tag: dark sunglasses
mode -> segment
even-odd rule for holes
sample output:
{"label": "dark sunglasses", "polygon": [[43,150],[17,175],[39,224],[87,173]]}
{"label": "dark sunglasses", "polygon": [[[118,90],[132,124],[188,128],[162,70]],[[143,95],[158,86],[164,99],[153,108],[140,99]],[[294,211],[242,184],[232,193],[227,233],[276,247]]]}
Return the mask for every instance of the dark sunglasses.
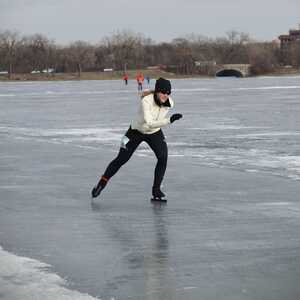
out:
{"label": "dark sunglasses", "polygon": [[171,91],[161,91],[162,94],[165,94],[170,95],[171,93]]}

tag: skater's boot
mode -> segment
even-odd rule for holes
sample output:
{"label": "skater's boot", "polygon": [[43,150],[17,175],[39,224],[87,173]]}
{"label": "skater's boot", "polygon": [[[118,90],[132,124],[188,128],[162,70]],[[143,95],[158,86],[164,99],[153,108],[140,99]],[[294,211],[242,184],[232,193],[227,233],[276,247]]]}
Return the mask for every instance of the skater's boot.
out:
{"label": "skater's boot", "polygon": [[153,199],[157,199],[159,200],[165,197],[165,195],[160,189],[160,187],[153,187],[152,190]]}
{"label": "skater's boot", "polygon": [[103,175],[97,185],[93,188],[91,193],[93,198],[94,198],[100,195],[101,192],[105,187],[108,181],[109,180],[105,177]]}

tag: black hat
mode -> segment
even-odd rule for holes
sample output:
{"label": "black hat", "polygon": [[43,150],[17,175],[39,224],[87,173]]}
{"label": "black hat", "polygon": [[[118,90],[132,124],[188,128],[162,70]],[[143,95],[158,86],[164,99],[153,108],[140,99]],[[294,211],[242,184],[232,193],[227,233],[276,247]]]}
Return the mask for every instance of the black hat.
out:
{"label": "black hat", "polygon": [[171,82],[169,80],[162,78],[160,78],[156,80],[155,87],[155,92],[160,92],[166,94],[171,94]]}

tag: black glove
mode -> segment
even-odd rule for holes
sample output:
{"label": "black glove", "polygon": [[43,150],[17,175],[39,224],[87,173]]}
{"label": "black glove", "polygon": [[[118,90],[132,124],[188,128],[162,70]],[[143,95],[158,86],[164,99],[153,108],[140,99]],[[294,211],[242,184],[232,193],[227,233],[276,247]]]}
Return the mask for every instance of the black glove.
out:
{"label": "black glove", "polygon": [[170,118],[170,122],[172,123],[177,120],[181,119],[183,116],[182,114],[176,113],[177,114],[173,114]]}

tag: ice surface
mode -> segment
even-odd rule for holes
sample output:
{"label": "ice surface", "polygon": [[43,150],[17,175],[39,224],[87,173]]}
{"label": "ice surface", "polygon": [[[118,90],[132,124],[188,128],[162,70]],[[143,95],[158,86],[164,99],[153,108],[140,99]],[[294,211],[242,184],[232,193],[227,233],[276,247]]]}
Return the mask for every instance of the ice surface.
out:
{"label": "ice surface", "polygon": [[198,80],[172,80],[175,111],[183,114],[184,118],[164,129],[169,149],[168,167],[163,188],[168,197],[168,205],[154,205],[150,203],[155,157],[146,144],[142,144],[132,158],[111,181],[99,198],[91,201],[90,190],[99,179],[108,163],[118,152],[121,138],[135,114],[139,98],[134,80],[125,87],[122,81],[35,82],[0,83],[0,245],[0,299],[94,299],[164,299],[247,300],[251,299],[296,300],[300,298],[300,263],[299,150],[300,126],[299,77]]}

